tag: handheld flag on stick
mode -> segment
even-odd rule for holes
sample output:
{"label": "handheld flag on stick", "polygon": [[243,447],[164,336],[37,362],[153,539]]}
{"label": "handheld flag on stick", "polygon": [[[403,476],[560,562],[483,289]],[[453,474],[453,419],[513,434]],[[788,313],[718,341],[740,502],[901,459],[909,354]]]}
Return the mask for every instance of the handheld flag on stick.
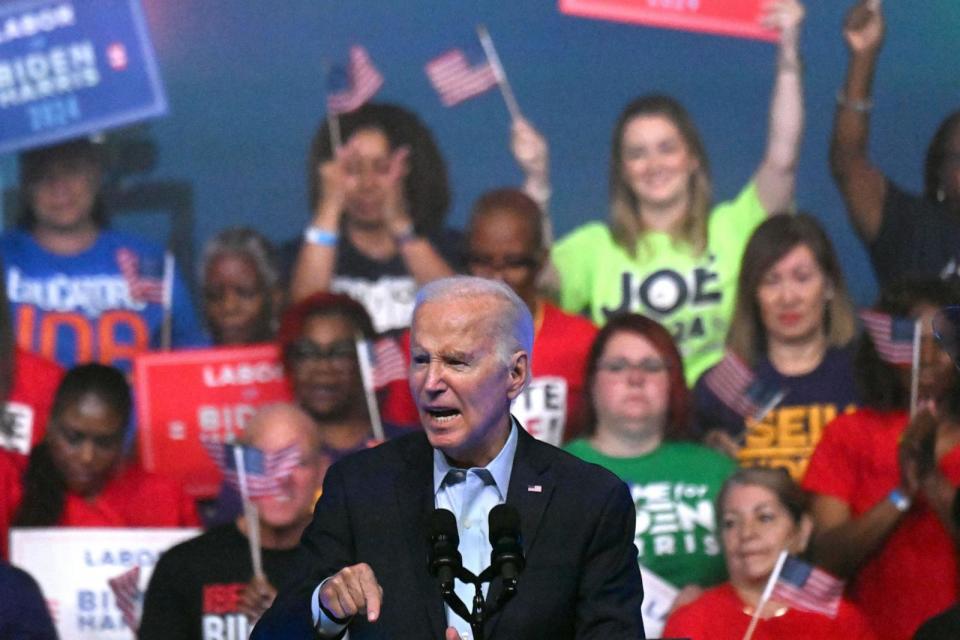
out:
{"label": "handheld flag on stick", "polygon": [[376,391],[397,380],[404,380],[406,376],[406,365],[402,354],[396,343],[389,338],[383,338],[374,343],[371,350],[371,344],[358,333],[355,337],[356,350],[362,378],[367,406],[370,417],[374,438],[382,441],[385,437],[376,395]]}
{"label": "handheld flag on stick", "polygon": [[497,85],[497,78],[490,62],[486,60],[472,65],[463,50],[457,48],[448,51],[428,62],[425,67],[426,73],[432,85],[438,93],[443,105],[448,108],[481,94]]}
{"label": "handheld flag on stick", "polygon": [[345,113],[356,110],[374,96],[383,84],[383,76],[373,64],[365,48],[359,45],[355,45],[350,48],[348,64],[345,68],[341,66],[333,66],[329,69],[327,77],[327,107],[329,112],[335,114]]}
{"label": "handheld flag on stick", "polygon": [[896,366],[911,365],[910,416],[916,415],[919,390],[919,369],[920,343],[922,335],[919,319],[897,317],[871,310],[863,310],[859,314],[879,356],[883,361]]}
{"label": "handheld flag on stick", "polygon": [[122,275],[128,286],[130,297],[137,302],[152,303],[163,303],[163,282],[162,278],[144,276],[141,272],[140,259],[133,250],[123,247],[116,251],[116,260]]}
{"label": "handheld flag on stick", "polygon": [[300,453],[296,445],[291,445],[278,451],[266,452],[248,445],[225,443],[203,439],[202,443],[208,454],[223,474],[226,482],[252,498],[266,497],[278,495],[282,490],[282,483],[300,462]]}
{"label": "handheld flag on stick", "polygon": [[756,627],[763,607],[771,598],[800,610],[826,615],[834,619],[838,611],[845,583],[830,574],[799,559],[791,557],[785,549],[780,555],[763,591],[743,640],[750,640]]}
{"label": "handheld flag on stick", "polygon": [[140,567],[135,564],[130,570],[118,576],[108,579],[108,584],[114,595],[118,607],[122,613],[122,617],[126,625],[136,633],[138,629],[142,612],[143,594],[139,587]]}
{"label": "handheld flag on stick", "polygon": [[913,360],[914,342],[919,333],[916,320],[909,318],[897,317],[881,312],[870,310],[862,310],[859,314],[865,328],[869,335],[880,358],[889,364],[898,365],[904,365],[911,364]]}
{"label": "handheld flag on stick", "polygon": [[736,413],[745,418],[750,417],[759,422],[774,408],[781,402],[786,392],[782,389],[776,389],[764,384],[754,376],[749,367],[733,352],[728,351],[723,358],[705,377],[705,384],[723,403]]}
{"label": "handheld flag on stick", "polygon": [[520,119],[522,115],[500,60],[488,31],[484,25],[477,25],[477,33],[486,56],[495,76],[497,83],[499,86],[506,105],[513,121]]}

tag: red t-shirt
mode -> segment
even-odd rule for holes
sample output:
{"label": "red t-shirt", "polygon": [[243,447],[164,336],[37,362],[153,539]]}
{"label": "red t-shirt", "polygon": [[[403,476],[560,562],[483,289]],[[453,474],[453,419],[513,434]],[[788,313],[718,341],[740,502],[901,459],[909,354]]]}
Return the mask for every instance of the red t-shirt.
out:
{"label": "red t-shirt", "polygon": [[[893,640],[910,638],[922,622],[952,605],[957,599],[956,581],[957,575],[953,546],[947,531],[935,514],[922,500],[918,500],[883,545],[861,568],[848,587],[848,594],[873,624],[880,638]],[[887,497],[900,483],[898,452],[899,439],[909,420],[905,412],[879,412],[864,408],[836,419],[829,424],[810,461],[802,486],[812,493],[834,497],[848,504],[853,518],[859,517]],[[960,479],[960,447],[956,447],[939,460],[940,469],[955,485]]]}
{"label": "red t-shirt", "polygon": [[582,317],[566,313],[551,304],[542,302],[542,320],[533,339],[532,378],[527,388],[513,403],[511,410],[526,430],[539,439],[557,445],[571,440],[581,434],[583,427],[582,415],[584,372],[589,351],[598,330],[590,321]]}
{"label": "red t-shirt", "polygon": [[22,349],[18,345],[14,353],[13,380],[5,408],[15,420],[11,423],[12,433],[0,428],[0,448],[14,453],[21,470],[25,468],[31,448],[43,439],[55,392],[63,375],[63,369],[52,361]]}
{"label": "red t-shirt", "polygon": [[[744,636],[752,617],[743,612],[744,605],[730,583],[726,583],[706,591],[695,601],[676,610],[669,618],[661,635],[665,638],[689,638],[693,640],[739,640]],[[841,601],[836,619],[825,615],[790,609],[783,615],[759,621],[753,635],[753,640],[873,640],[875,636],[867,621],[857,608],[847,601]]]}
{"label": "red t-shirt", "polygon": [[[128,465],[110,480],[101,493],[91,500],[73,493],[66,494],[63,514],[57,526],[67,527],[194,527],[200,524],[194,501],[182,489],[179,484],[165,477],[149,473],[134,465]],[[20,472],[13,454],[0,451],[0,554],[7,559],[8,531],[23,495]]]}

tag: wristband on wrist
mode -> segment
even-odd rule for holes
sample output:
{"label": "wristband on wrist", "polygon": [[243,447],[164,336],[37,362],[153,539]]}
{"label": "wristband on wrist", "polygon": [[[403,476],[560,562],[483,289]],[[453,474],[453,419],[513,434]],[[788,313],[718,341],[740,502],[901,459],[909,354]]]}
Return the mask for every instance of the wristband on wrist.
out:
{"label": "wristband on wrist", "polygon": [[337,232],[330,231],[314,226],[310,226],[305,229],[303,236],[304,240],[308,243],[320,246],[333,247],[337,244],[339,236]]}
{"label": "wristband on wrist", "polygon": [[902,513],[909,511],[912,505],[912,501],[911,498],[904,494],[899,488],[895,488],[888,494],[887,499],[896,509]]}
{"label": "wristband on wrist", "polygon": [[402,246],[418,238],[415,232],[414,226],[411,224],[406,227],[401,231],[394,234],[394,238],[398,245]]}
{"label": "wristband on wrist", "polygon": [[873,103],[871,99],[859,100],[851,100],[846,97],[842,91],[838,91],[836,95],[836,102],[839,107],[848,109],[858,113],[869,113],[873,107]]}

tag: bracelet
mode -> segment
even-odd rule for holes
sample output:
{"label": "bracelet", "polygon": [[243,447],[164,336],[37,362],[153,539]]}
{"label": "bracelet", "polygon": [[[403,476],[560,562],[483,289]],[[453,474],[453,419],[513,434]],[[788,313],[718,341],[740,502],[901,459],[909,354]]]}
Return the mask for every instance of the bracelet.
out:
{"label": "bracelet", "polygon": [[402,246],[419,238],[417,237],[413,224],[407,226],[404,230],[394,234],[394,239],[399,246]]}
{"label": "bracelet", "polygon": [[873,103],[871,99],[859,100],[850,100],[844,95],[842,91],[838,91],[836,95],[836,102],[839,107],[849,109],[858,113],[867,113],[871,111],[873,107]]}
{"label": "bracelet", "polygon": [[336,247],[340,235],[334,231],[329,231],[316,226],[309,226],[304,230],[303,238],[307,243],[327,247]]}
{"label": "bracelet", "polygon": [[912,505],[912,500],[902,492],[899,488],[895,488],[888,494],[887,498],[893,505],[896,509],[902,513],[909,511]]}

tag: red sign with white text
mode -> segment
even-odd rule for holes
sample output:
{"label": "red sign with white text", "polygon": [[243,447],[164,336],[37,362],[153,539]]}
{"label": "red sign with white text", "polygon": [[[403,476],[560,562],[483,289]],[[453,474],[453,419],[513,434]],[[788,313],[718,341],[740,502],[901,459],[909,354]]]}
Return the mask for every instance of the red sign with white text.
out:
{"label": "red sign with white text", "polygon": [[240,435],[247,420],[260,405],[290,400],[290,395],[277,349],[274,345],[251,346],[143,354],[135,358],[134,367],[141,461],[145,469],[180,479],[191,495],[206,498],[215,496],[223,477],[201,445],[201,439],[223,440],[228,437]]}
{"label": "red sign with white text", "polygon": [[779,40],[778,32],[760,27],[759,18],[764,0],[559,0],[559,8],[562,13],[608,20],[641,24],[651,26],[709,33],[770,41]]}

